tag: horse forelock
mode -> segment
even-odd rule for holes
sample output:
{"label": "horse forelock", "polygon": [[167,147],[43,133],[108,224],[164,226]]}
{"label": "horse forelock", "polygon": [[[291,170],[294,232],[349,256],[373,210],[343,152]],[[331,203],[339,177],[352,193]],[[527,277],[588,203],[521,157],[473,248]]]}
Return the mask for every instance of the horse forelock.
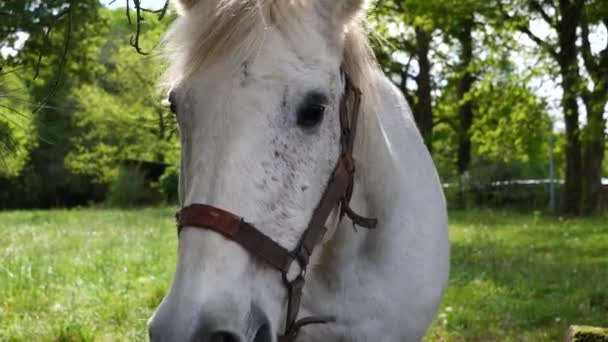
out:
{"label": "horse forelock", "polygon": [[[186,79],[202,66],[222,58],[228,61],[235,69],[256,52],[262,42],[269,27],[273,26],[297,44],[297,37],[303,37],[297,33],[305,29],[299,21],[299,13],[312,3],[305,0],[214,0],[212,1],[200,1],[186,13],[178,18],[163,39],[164,52],[169,64],[163,80],[164,86],[169,88]],[[342,35],[344,39],[344,47],[342,65],[343,69],[363,91],[364,95],[362,106],[364,112],[375,104],[375,78],[379,70],[368,39],[363,13],[352,18],[341,27],[335,27],[341,32],[335,32],[337,36]]]}

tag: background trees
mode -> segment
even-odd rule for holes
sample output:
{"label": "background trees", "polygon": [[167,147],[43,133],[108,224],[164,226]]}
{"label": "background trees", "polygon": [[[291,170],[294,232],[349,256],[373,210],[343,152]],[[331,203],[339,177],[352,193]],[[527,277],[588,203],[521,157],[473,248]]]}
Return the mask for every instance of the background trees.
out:
{"label": "background trees", "polygon": [[[537,53],[546,55],[551,63],[555,65],[554,71],[560,82],[562,93],[561,104],[566,136],[565,161],[565,181],[562,202],[562,211],[574,214],[588,214],[597,211],[600,205],[601,180],[606,138],[606,103],[608,99],[608,41],[599,52],[592,51],[590,40],[591,26],[597,32],[608,29],[608,5],[605,1],[583,0],[523,0],[521,1],[498,1],[497,5],[506,23],[510,24],[514,29],[523,33],[537,45]],[[530,24],[534,20],[542,22],[549,30],[547,35],[542,37],[532,31]],[[585,124],[581,123],[581,108],[579,101],[584,102]]]}
{"label": "background trees", "polygon": [[[81,1],[48,1],[0,2],[0,9],[8,19],[0,24],[3,52],[0,62],[4,70],[0,80],[2,85],[0,123],[10,122],[11,135],[1,147],[10,155],[19,156],[22,165],[18,171],[15,166],[7,167],[7,177],[0,178],[0,207],[34,207],[67,206],[103,200],[110,183],[116,179],[121,163],[129,159],[162,162],[175,162],[174,126],[164,118],[167,114],[160,105],[160,95],[155,86],[162,66],[159,60],[134,53],[129,44],[132,30],[122,10],[109,11],[97,0]],[[170,21],[159,22],[151,15],[141,28],[141,40],[144,48],[152,50]],[[30,121],[31,130],[28,134],[13,126],[25,117]],[[9,157],[7,163],[15,164],[16,157]],[[8,86],[17,81],[22,87]],[[174,156],[173,160],[165,158],[165,154]]]}
{"label": "background trees", "polygon": [[524,163],[526,167],[517,167],[518,173],[508,175],[512,178],[543,178],[547,176],[542,168],[547,165],[548,145],[550,130],[546,102],[537,96],[531,80],[542,68],[527,69],[518,64],[517,58],[523,58],[513,53],[519,47],[512,30],[506,27],[496,6],[486,1],[467,0],[456,4],[443,1],[388,0],[380,1],[372,16],[375,31],[381,35],[376,50],[384,69],[408,98],[417,122],[445,181],[460,182],[459,200],[454,205],[465,205],[464,193],[471,184],[471,178],[479,178],[488,164]]}
{"label": "background trees", "polygon": [[[527,202],[536,193],[547,194],[545,185],[523,190],[524,197],[508,197],[518,191],[494,186],[499,181],[548,178],[549,141],[554,138],[558,176],[565,179],[561,195],[563,212],[583,216],[599,211],[602,201],[602,176],[606,174],[606,104],[608,97],[608,3],[600,0],[466,0],[455,3],[439,0],[378,0],[370,15],[371,36],[382,68],[409,100],[416,121],[444,180],[451,205],[484,204],[506,194],[507,201]],[[36,206],[69,205],[104,199],[109,184],[114,183],[124,162],[136,160],[171,165],[178,159],[175,124],[160,103],[162,96],[156,89],[156,81],[163,68],[159,59],[137,54],[130,45],[134,31],[140,31],[138,45],[141,51],[152,51],[172,17],[161,20],[149,13],[142,21],[135,20],[140,13],[133,11],[130,25],[123,9],[108,10],[96,0],[77,1],[59,0],[41,2],[30,0],[19,2],[0,2],[0,40],[3,46],[0,62],[4,69],[0,78],[0,150],[5,155],[0,177],[0,206]],[[562,98],[558,103],[540,91],[548,88]],[[29,194],[15,202],[16,195]],[[545,197],[537,203],[544,208]],[[146,0],[136,3],[146,6]]]}

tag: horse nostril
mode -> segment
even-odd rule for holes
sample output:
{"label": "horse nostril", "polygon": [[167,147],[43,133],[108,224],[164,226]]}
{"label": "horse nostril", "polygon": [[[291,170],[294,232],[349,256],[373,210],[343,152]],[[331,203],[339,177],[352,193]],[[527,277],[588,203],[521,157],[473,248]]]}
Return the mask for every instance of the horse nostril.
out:
{"label": "horse nostril", "polygon": [[239,337],[231,333],[227,332],[219,331],[221,332],[215,332],[210,334],[208,338],[205,342],[243,342]]}
{"label": "horse nostril", "polygon": [[269,325],[265,324],[258,329],[258,330],[252,342],[272,342],[272,339]]}

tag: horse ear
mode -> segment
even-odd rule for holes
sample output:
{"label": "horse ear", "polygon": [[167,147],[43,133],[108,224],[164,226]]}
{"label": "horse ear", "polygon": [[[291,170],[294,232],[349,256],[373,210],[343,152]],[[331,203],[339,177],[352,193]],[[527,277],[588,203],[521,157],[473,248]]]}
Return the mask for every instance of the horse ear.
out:
{"label": "horse ear", "polygon": [[331,14],[331,18],[340,20],[340,21],[344,22],[348,21],[364,11],[368,2],[370,2],[366,0],[317,0],[321,6],[321,10],[327,13]]}

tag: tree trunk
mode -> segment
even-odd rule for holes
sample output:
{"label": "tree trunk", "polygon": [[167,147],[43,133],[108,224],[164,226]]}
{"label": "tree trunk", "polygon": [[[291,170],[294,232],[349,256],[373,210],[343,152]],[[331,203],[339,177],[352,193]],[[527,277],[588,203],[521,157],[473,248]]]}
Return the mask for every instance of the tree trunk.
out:
{"label": "tree trunk", "polygon": [[473,58],[473,41],[472,32],[474,24],[472,18],[463,23],[462,31],[457,36],[461,46],[460,61],[460,78],[458,82],[457,93],[457,98],[460,104],[458,110],[459,123],[458,142],[457,169],[461,176],[468,170],[471,158],[471,146],[470,131],[473,121],[473,104],[471,100],[466,98],[474,85],[475,78],[470,68]]}
{"label": "tree trunk", "polygon": [[580,82],[576,42],[577,36],[576,32],[578,21],[580,17],[580,10],[568,0],[559,0],[562,18],[557,26],[558,37],[560,49],[557,57],[562,79],[563,94],[561,103],[566,127],[566,167],[565,182],[562,194],[562,211],[567,214],[579,215],[582,191],[582,163],[577,95]]}
{"label": "tree trunk", "polygon": [[[593,83],[593,90],[582,89],[582,97],[587,113],[587,124],[583,132],[582,147],[583,158],[582,163],[583,176],[582,181],[582,194],[581,213],[586,216],[596,213],[601,209],[602,175],[602,166],[604,158],[606,142],[606,120],[604,116],[606,105],[608,101],[608,45],[595,57],[591,50],[588,12],[583,12],[580,23],[581,35],[581,52],[586,70]],[[608,29],[608,19],[604,23],[604,27]]]}
{"label": "tree trunk", "polygon": [[583,145],[583,163],[582,168],[583,172],[582,183],[582,197],[581,214],[586,215],[597,213],[600,209],[601,194],[602,188],[601,182],[602,176],[602,166],[604,158],[605,148],[605,135],[606,123],[603,117],[606,100],[601,94],[595,93],[592,98],[585,101],[587,111],[588,121],[585,129],[582,143]]}
{"label": "tree trunk", "polygon": [[417,88],[417,100],[414,106],[414,117],[428,150],[432,153],[433,131],[433,122],[432,99],[431,90],[432,92],[431,77],[431,64],[429,59],[429,55],[431,39],[431,34],[422,27],[418,26],[415,28],[416,38],[416,54],[418,58],[419,72],[416,78]]}

